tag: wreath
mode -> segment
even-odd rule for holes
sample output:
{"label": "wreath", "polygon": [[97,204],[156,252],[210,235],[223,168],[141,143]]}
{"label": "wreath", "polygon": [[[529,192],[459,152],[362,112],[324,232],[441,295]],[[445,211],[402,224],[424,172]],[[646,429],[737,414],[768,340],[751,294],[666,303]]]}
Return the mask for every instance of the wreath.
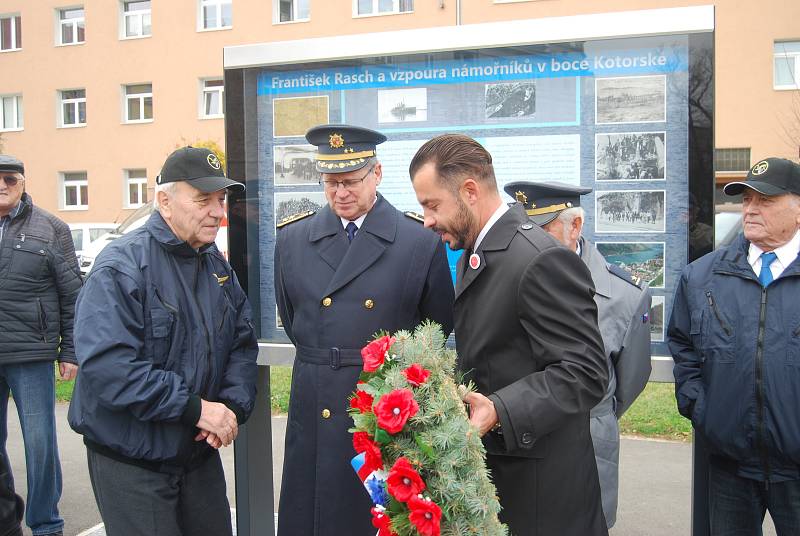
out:
{"label": "wreath", "polygon": [[500,505],[484,461],[485,451],[477,430],[470,425],[462,398],[468,389],[455,383],[455,351],[445,348],[445,338],[438,324],[427,322],[417,327],[413,334],[406,331],[378,336],[361,350],[364,365],[356,390],[349,400],[349,412],[353,420],[353,444],[357,454],[352,463],[373,502],[372,523],[378,530],[378,536],[507,535],[507,529],[498,519]]}

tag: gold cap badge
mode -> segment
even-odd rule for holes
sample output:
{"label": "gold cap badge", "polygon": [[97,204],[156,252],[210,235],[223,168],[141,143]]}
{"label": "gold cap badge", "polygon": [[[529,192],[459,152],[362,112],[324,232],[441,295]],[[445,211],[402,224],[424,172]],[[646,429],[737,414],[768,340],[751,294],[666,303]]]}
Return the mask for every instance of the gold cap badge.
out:
{"label": "gold cap badge", "polygon": [[340,148],[344,146],[344,140],[342,135],[337,133],[332,133],[329,137],[329,143],[330,147],[335,149]]}

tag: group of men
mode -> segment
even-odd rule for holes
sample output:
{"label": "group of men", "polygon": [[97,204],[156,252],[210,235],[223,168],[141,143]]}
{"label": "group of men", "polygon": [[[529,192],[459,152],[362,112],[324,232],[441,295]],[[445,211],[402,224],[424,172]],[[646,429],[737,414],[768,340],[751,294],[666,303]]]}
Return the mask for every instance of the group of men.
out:
{"label": "group of men", "polygon": [[[585,217],[579,199],[590,190],[561,184],[510,183],[505,190],[518,201],[510,206],[501,199],[490,154],[476,140],[460,134],[440,135],[420,147],[408,170],[423,216],[398,211],[377,190],[383,174],[376,147],[387,138],[374,130],[346,125],[322,125],[308,131],[328,205],[279,223],[274,256],[275,292],[284,329],[296,348],[278,523],[279,535],[372,535],[369,498],[348,463],[353,454],[346,403],[361,370],[360,349],[375,332],[412,329],[425,318],[439,323],[446,335],[455,329],[459,368],[478,388],[465,397],[472,423],[485,441],[486,460],[501,503],[501,519],[514,535],[604,535],[615,522],[619,444],[618,419],[645,386],[650,370],[649,290],[607,262],[581,234]],[[63,378],[78,377],[69,411],[69,425],[84,437],[92,486],[108,535],[232,534],[219,448],[230,445],[254,407],[257,351],[253,315],[235,273],[214,245],[227,191],[245,186],[226,177],[212,152],[187,146],[170,154],[156,180],[156,211],[143,227],[107,245],[82,287],[67,225],[35,206],[24,189],[24,163],[7,155],[0,156],[0,322],[13,328],[0,331],[0,441],[0,519],[19,531],[20,506],[5,455],[7,398],[13,393],[24,432],[29,489],[26,521],[36,536],[64,533],[57,507],[61,481],[55,437],[52,357],[57,357]],[[755,165],[745,181],[727,186],[728,194],[743,193],[744,234],[737,243],[686,266],[678,289],[667,335],[674,356],[678,407],[710,445],[709,496],[712,534],[755,534],[768,509],[781,535],[800,531],[800,434],[794,424],[800,354],[800,329],[791,293],[800,272],[800,165],[770,158]],[[454,289],[442,242],[462,250]]]}

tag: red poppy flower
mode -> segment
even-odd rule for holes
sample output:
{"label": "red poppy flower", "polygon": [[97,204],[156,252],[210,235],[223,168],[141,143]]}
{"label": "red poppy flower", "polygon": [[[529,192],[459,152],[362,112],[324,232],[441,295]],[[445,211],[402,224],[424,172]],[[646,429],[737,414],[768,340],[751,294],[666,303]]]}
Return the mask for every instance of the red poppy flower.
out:
{"label": "red poppy flower", "polygon": [[402,373],[410,384],[415,387],[418,387],[424,383],[425,383],[431,372],[420,365],[415,363],[409,367],[402,371]]}
{"label": "red poppy flower", "polygon": [[374,507],[371,510],[372,516],[372,525],[379,530],[377,536],[397,536],[395,532],[391,530],[390,519],[383,509],[379,509]]}
{"label": "red poppy flower", "polygon": [[426,487],[425,483],[417,472],[405,457],[400,457],[395,463],[388,474],[387,483],[387,488],[390,494],[399,501],[406,502],[413,496],[415,496],[422,492]]}
{"label": "red poppy flower", "polygon": [[422,499],[417,496],[412,496],[407,503],[410,511],[409,518],[411,522],[422,536],[440,536],[440,521],[442,513],[440,507],[432,501],[426,499]]}
{"label": "red poppy flower", "polygon": [[396,339],[394,337],[384,336],[371,342],[361,349],[361,353],[363,360],[363,370],[367,372],[373,372],[379,368],[384,362],[386,356],[389,349]]}
{"label": "red poppy flower", "polygon": [[368,474],[375,470],[384,468],[380,448],[366,432],[355,432],[353,435],[353,444],[354,448],[357,453],[365,453],[365,464],[364,473]]}
{"label": "red poppy flower", "polygon": [[379,400],[375,408],[378,425],[387,432],[391,434],[395,434],[401,431],[409,418],[414,416],[418,412],[419,407],[413,396],[413,393],[408,389],[397,389],[382,396]]}
{"label": "red poppy flower", "polygon": [[372,411],[373,397],[364,391],[360,390],[357,390],[354,397],[350,399],[350,407],[353,408],[358,409],[360,413],[367,413]]}

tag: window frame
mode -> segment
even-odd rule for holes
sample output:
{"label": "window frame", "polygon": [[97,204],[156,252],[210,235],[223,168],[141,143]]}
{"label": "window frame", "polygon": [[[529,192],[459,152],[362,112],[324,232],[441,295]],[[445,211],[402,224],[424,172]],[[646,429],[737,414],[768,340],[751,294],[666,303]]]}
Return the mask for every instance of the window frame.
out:
{"label": "window frame", "polygon": [[[88,197],[88,175],[86,171],[64,171],[59,173],[59,177],[61,204],[61,210],[68,211],[89,210]],[[67,188],[72,188],[76,188],[76,198],[79,204],[73,205],[67,205]],[[68,178],[68,176],[83,174],[83,178]],[[83,199],[82,191],[82,187],[85,187],[86,199]]]}
{"label": "window frame", "polygon": [[[304,18],[293,18],[289,20],[282,21],[280,20],[281,12],[281,0],[275,0],[273,3],[273,24],[288,24],[304,22],[309,22],[311,19],[311,11],[310,0],[289,0],[292,5],[292,14],[299,12],[298,4],[305,1],[307,4],[308,16]],[[357,10],[357,4],[355,6]]]}
{"label": "window frame", "polygon": [[[790,90],[800,90],[800,40],[797,41],[794,40],[790,41],[778,41],[774,42],[773,51],[773,89],[781,91]],[[775,64],[779,59],[788,62],[793,60],[794,66],[794,84],[778,84],[776,79],[777,75]],[[789,52],[778,52],[775,50],[780,44],[794,44],[798,46],[798,50]]]}
{"label": "window frame", "polygon": [[[76,128],[85,127],[87,123],[86,117],[87,113],[86,108],[86,92],[85,88],[75,88],[71,89],[64,89],[58,90],[59,110],[58,128]],[[76,119],[76,123],[65,123],[66,115],[65,111],[67,104],[74,107],[73,113]],[[71,98],[64,98],[64,93],[70,91],[83,91],[83,97]],[[81,104],[83,104],[83,109],[84,121],[80,123],[80,112]]]}
{"label": "window frame", "polygon": [[10,29],[11,31],[11,39],[13,46],[10,48],[2,48],[2,28],[0,25],[0,53],[13,52],[22,50],[21,25],[22,27],[21,18],[21,14],[17,12],[13,13],[6,13],[0,14],[0,21],[7,19],[11,19]]}
{"label": "window frame", "polygon": [[[152,0],[119,0],[120,14],[120,39],[124,40],[148,38],[152,36]],[[128,35],[128,19],[134,17],[138,18],[139,29],[141,30],[139,34]],[[139,2],[146,2],[150,5],[148,9],[142,10],[126,11],[126,5]],[[146,15],[149,19],[149,24],[150,28],[149,33],[144,33],[144,26],[143,22]]]}
{"label": "window frame", "polygon": [[[202,78],[199,82],[200,87],[199,102],[199,113],[198,117],[203,120],[208,119],[219,119],[224,118],[224,82],[223,78],[209,77],[211,78]],[[219,97],[220,114],[206,114],[206,98],[215,92]],[[220,85],[208,87],[205,85],[209,82],[220,82]]]}
{"label": "window frame", "polygon": [[[368,0],[372,2],[372,10],[368,13],[359,13],[359,0],[353,0],[353,18],[373,17],[377,16],[400,15],[414,13],[413,0],[392,0],[393,6],[392,11],[379,11],[380,0]],[[403,11],[400,10],[400,6],[403,1],[411,2],[411,9]]]}
{"label": "window frame", "polygon": [[[139,83],[123,84],[122,88],[123,104],[123,123],[128,124],[152,123],[154,119],[153,96],[152,82],[143,82]],[[131,119],[129,116],[129,102],[135,99],[139,99],[140,119]],[[128,88],[142,85],[150,85],[150,92],[128,94]],[[145,108],[145,102],[148,97],[150,101],[151,118],[143,117]]]}
{"label": "window frame", "polygon": [[[233,0],[197,0],[198,9],[197,10],[197,31],[202,32],[228,30],[233,29]],[[205,7],[214,7],[216,11],[216,16],[220,26],[208,27],[205,26],[204,10]],[[222,9],[225,4],[230,5],[231,13],[231,21],[230,25],[223,25],[222,14]]]}
{"label": "window frame", "polygon": [[[136,209],[148,203],[147,195],[148,191],[148,181],[146,168],[128,168],[123,170],[123,200],[124,208],[129,209]],[[137,187],[139,202],[135,203],[131,203],[130,192],[130,187],[134,185],[138,186]],[[141,172],[143,176],[132,176],[132,172]]]}
{"label": "window frame", "polygon": [[[24,111],[23,98],[21,93],[13,93],[9,94],[0,94],[0,132],[14,132],[24,130]],[[14,98],[13,110],[15,127],[6,128],[5,107],[4,99],[10,99]]]}
{"label": "window frame", "polygon": [[[83,5],[76,5],[74,6],[62,7],[56,8],[55,12],[56,24],[56,46],[71,46],[85,44],[85,9]],[[68,42],[63,41],[65,26],[72,26],[73,35],[75,40]],[[62,15],[66,12],[80,10],[83,14],[78,18],[64,19]],[[83,23],[83,29],[84,35],[81,41],[79,37],[79,24]]]}

